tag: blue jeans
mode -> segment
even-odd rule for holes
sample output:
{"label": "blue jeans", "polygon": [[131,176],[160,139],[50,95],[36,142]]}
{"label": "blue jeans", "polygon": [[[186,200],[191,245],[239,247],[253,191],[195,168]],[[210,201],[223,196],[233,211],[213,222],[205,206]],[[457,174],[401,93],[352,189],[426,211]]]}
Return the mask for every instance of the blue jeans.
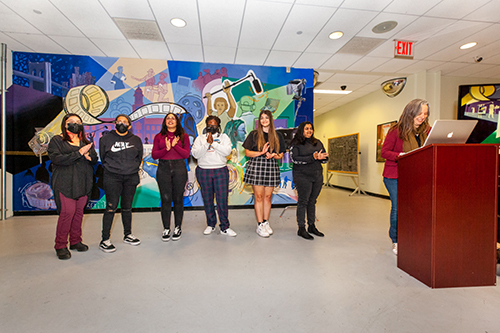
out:
{"label": "blue jeans", "polygon": [[398,179],[392,179],[384,177],[383,181],[389,193],[390,198],[391,202],[390,223],[389,235],[393,243],[397,243],[397,233],[398,211]]}

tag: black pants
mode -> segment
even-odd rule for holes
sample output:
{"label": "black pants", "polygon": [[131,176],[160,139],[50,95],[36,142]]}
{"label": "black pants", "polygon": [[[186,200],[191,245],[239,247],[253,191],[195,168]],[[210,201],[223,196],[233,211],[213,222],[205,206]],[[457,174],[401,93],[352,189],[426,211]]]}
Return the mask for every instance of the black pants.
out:
{"label": "black pants", "polygon": [[303,172],[297,172],[294,168],[293,173],[293,178],[297,190],[298,196],[297,212],[296,212],[298,227],[305,227],[305,216],[307,210],[307,222],[309,226],[314,225],[316,220],[315,207],[318,197],[322,189],[323,181],[323,175],[321,170],[311,170],[307,173]]}
{"label": "black pants", "polygon": [[164,229],[170,229],[170,223],[172,207],[172,201],[174,208],[175,226],[180,228],[182,223],[184,210],[183,195],[185,190],[185,186],[188,178],[187,173],[186,163],[184,159],[179,159],[177,160],[159,160],[156,178],[160,192],[161,198],[161,215]]}
{"label": "black pants", "polygon": [[102,240],[106,240],[109,239],[115,213],[118,207],[118,204],[121,197],[121,214],[124,232],[125,236],[132,233],[131,229],[132,219],[132,204],[136,190],[136,188],[139,183],[139,174],[137,173],[127,175],[123,175],[112,173],[105,171],[103,177],[103,184],[106,197],[106,209],[103,216],[103,221]]}

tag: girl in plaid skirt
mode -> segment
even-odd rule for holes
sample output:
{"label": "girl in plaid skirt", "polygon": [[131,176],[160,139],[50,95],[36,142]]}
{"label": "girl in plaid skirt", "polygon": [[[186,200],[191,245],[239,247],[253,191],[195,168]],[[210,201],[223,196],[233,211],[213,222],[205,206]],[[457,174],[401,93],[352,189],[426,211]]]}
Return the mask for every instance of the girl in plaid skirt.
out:
{"label": "girl in plaid skirt", "polygon": [[267,110],[262,110],[259,116],[259,120],[257,125],[257,129],[250,132],[243,144],[248,161],[243,181],[251,185],[254,193],[254,208],[258,223],[256,233],[262,237],[269,237],[273,232],[268,221],[270,215],[272,194],[275,187],[280,185],[280,173],[278,160],[282,158],[286,148],[283,136],[278,132],[275,131],[272,113]]}

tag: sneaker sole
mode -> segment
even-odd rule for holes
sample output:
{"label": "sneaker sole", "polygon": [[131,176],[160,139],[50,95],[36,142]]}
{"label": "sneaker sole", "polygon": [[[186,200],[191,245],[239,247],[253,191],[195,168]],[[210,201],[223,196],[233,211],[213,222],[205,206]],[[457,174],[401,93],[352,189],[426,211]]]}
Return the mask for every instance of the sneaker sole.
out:
{"label": "sneaker sole", "polygon": [[175,241],[179,240],[181,237],[181,236],[177,237],[172,237],[172,240]]}
{"label": "sneaker sole", "polygon": [[124,240],[124,243],[126,243],[133,246],[136,246],[141,244],[141,242],[129,242]]}
{"label": "sneaker sole", "polygon": [[162,237],[162,241],[165,242],[171,241],[170,240],[171,238],[170,237],[166,239]]}
{"label": "sneaker sole", "polygon": [[263,238],[269,238],[270,235],[269,234],[265,235],[260,234],[257,232],[258,235]]}
{"label": "sneaker sole", "polygon": [[116,251],[116,247],[115,249],[106,249],[100,248],[100,250],[106,253],[111,253]]}

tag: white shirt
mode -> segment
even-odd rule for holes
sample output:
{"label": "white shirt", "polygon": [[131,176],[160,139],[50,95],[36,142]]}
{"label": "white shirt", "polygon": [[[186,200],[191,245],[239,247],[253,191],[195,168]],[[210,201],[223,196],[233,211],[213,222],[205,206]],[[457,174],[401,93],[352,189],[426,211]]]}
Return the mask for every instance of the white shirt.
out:
{"label": "white shirt", "polygon": [[198,166],[203,169],[215,169],[225,167],[227,162],[227,156],[231,154],[232,145],[229,137],[225,134],[218,133],[213,135],[213,143],[209,144],[207,141],[208,134],[199,135],[195,140],[191,150],[192,156],[198,160]]}

